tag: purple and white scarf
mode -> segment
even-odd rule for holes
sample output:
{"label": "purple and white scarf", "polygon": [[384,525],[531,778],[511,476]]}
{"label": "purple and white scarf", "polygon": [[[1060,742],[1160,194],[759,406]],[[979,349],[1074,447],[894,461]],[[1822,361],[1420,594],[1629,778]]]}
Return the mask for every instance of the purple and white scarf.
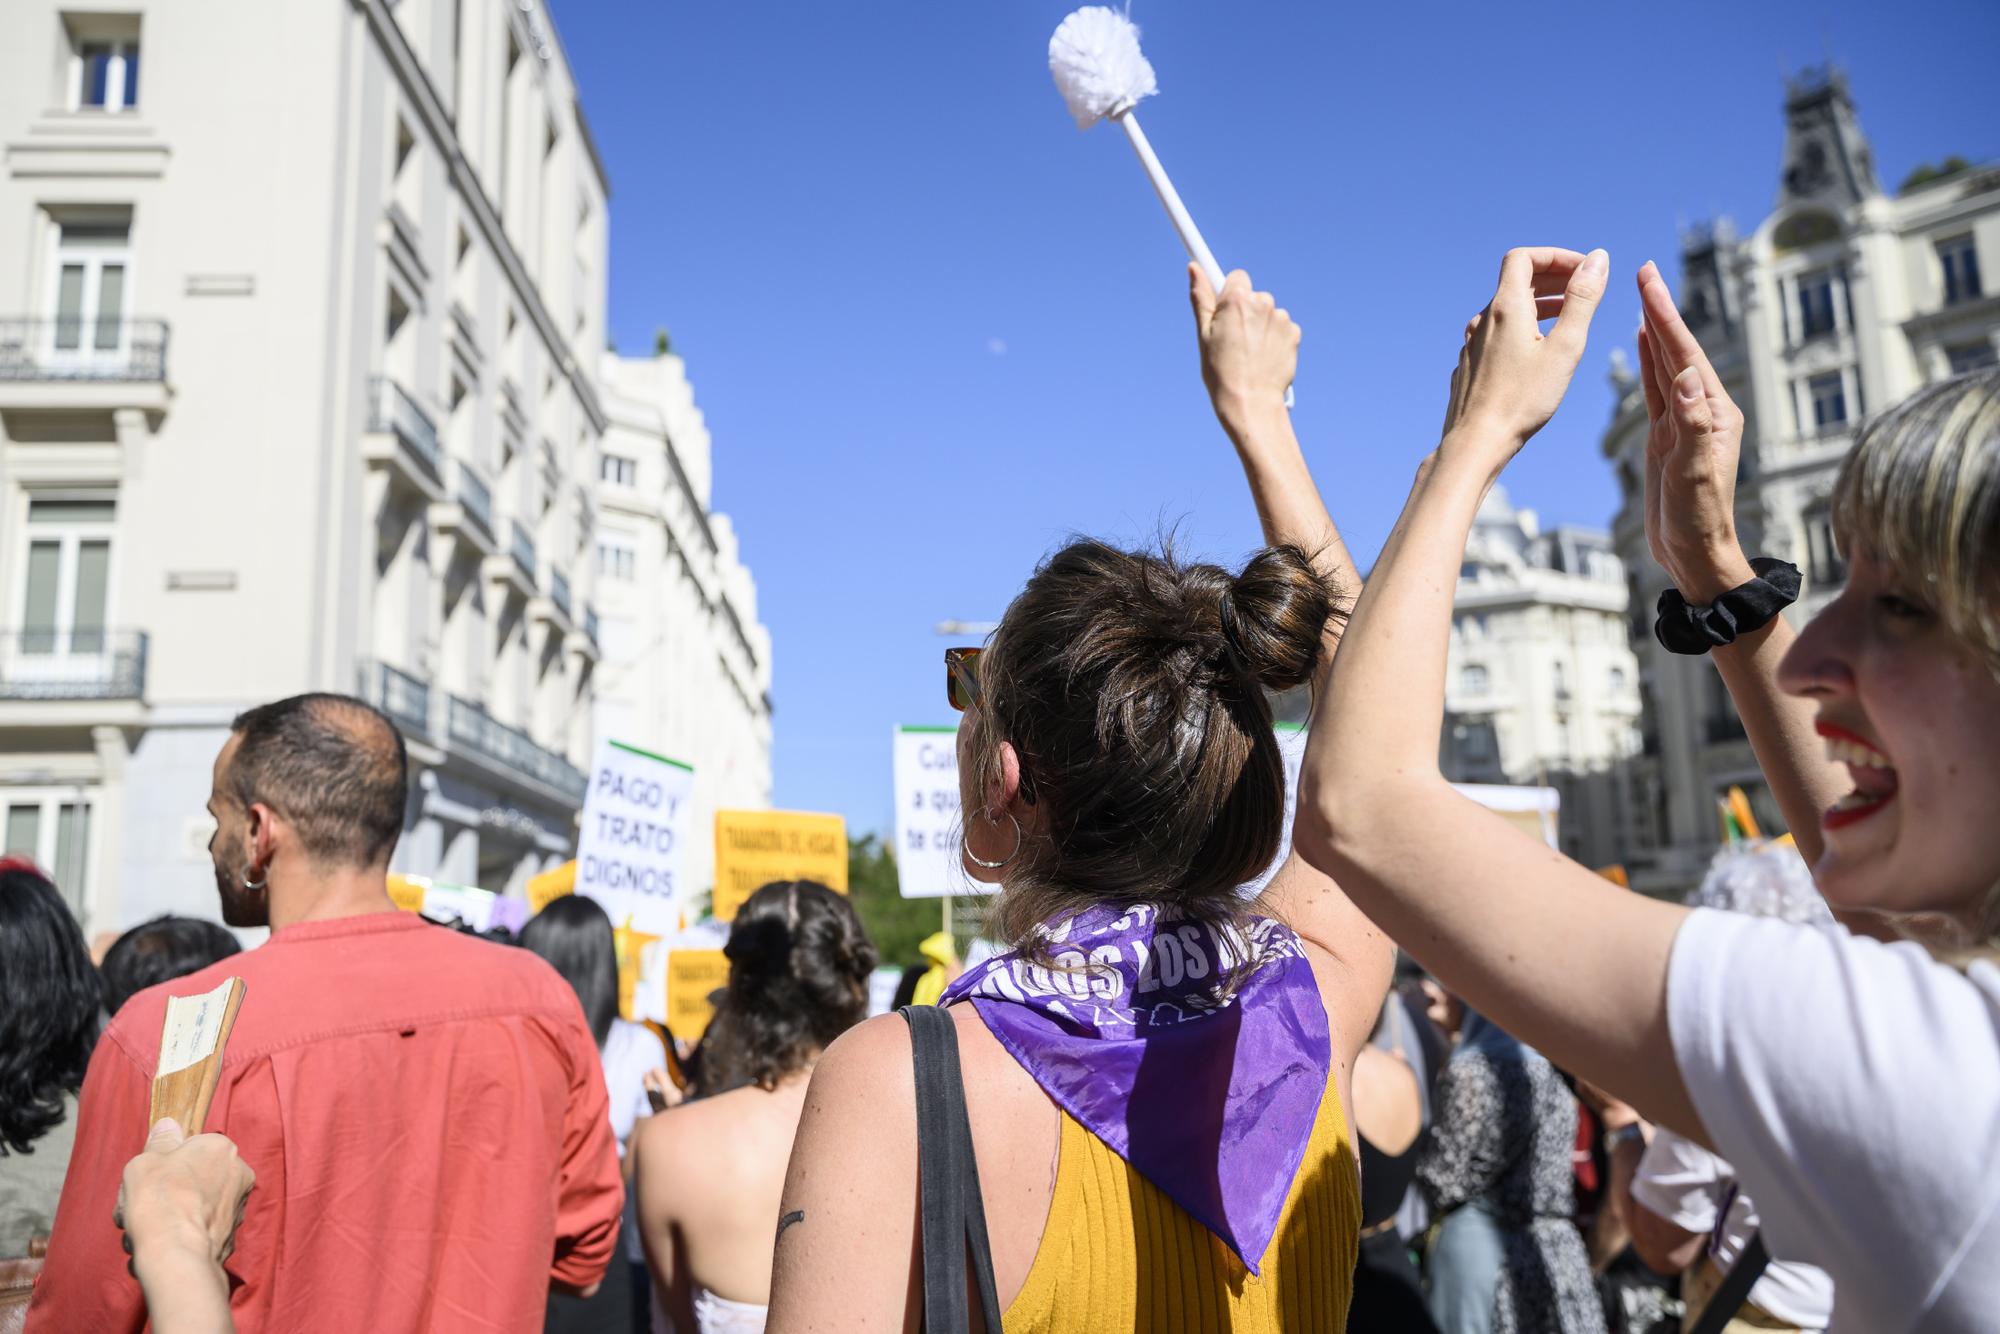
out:
{"label": "purple and white scarf", "polygon": [[1331,1072],[1330,1024],[1299,937],[1275,919],[1255,918],[1241,930],[1224,931],[1196,921],[1163,917],[1151,906],[1092,908],[1043,930],[1056,970],[1031,964],[1017,952],[998,955],[963,973],[946,991],[942,1004],[971,999],[985,1024],[1055,1102],[1226,1244],[1256,1274],[1303,1158]]}

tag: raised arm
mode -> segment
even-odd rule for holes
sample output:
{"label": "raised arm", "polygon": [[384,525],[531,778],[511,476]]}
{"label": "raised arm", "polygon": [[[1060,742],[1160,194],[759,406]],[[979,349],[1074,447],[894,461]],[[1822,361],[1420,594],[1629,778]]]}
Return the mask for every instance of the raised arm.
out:
{"label": "raised arm", "polygon": [[[1651,553],[1690,604],[1706,604],[1755,577],[1735,530],[1734,495],[1744,418],[1679,313],[1666,283],[1650,261],[1638,275],[1644,318],[1639,344],[1641,378],[1649,414],[1645,523]],[[1795,636],[1783,617],[1710,653],[1738,711],[1765,778],[1808,865],[1816,863],[1821,850],[1820,817],[1848,789],[1843,769],[1826,758],[1824,743],[1815,735],[1815,702],[1782,692],[1777,669]]]}
{"label": "raised arm", "polygon": [[[1218,295],[1197,265],[1189,265],[1190,291],[1200,345],[1202,371],[1218,420],[1237,449],[1267,543],[1294,545],[1310,554],[1336,590],[1336,613],[1328,619],[1321,661],[1311,687],[1314,700],[1324,699],[1329,673],[1361,581],[1312,478],[1283,400],[1286,387],[1293,381],[1302,331],[1268,293],[1255,291],[1246,272],[1232,271]],[[1394,945],[1353,904],[1330,877],[1292,853],[1270,883],[1264,896],[1270,910],[1337,961],[1347,978],[1327,1000],[1343,1062],[1351,1061],[1372,1030],[1394,971]]]}
{"label": "raised arm", "polygon": [[[1479,505],[1504,464],[1553,414],[1569,384],[1609,273],[1607,256],[1546,248],[1508,252],[1492,303],[1468,324],[1440,448],[1421,466],[1409,500],[1364,589],[1307,745],[1294,845],[1306,859],[1336,877],[1363,911],[1480,1012],[1560,1065],[1625,1097],[1653,1118],[1692,1131],[1699,1127],[1667,1042],[1665,983],[1671,944],[1686,911],[1622,892],[1452,789],[1437,764],[1453,591],[1467,536]],[[1536,320],[1560,315],[1545,338]]]}

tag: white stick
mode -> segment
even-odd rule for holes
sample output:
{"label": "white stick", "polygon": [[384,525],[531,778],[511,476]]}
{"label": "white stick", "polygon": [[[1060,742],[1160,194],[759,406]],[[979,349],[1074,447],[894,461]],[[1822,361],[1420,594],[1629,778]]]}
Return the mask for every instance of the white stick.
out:
{"label": "white stick", "polygon": [[1147,175],[1178,233],[1190,257],[1200,265],[1218,294],[1224,285],[1224,273],[1200,233],[1142,130],[1134,111],[1128,110],[1114,118],[1124,129]]}
{"label": "white stick", "polygon": [[[1195,224],[1140,126],[1134,111],[1128,110],[1113,117],[1124,129],[1144,169],[1190,257],[1199,264],[1216,292],[1221,293],[1225,279],[1224,273]],[[1295,400],[1293,387],[1288,385],[1284,397],[1285,408],[1293,408]]]}

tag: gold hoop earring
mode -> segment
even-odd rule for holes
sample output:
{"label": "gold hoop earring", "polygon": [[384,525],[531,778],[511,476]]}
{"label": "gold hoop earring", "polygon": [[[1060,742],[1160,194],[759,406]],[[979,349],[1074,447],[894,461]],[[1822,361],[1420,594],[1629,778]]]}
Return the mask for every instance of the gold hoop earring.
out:
{"label": "gold hoop earring", "polygon": [[1014,845],[1006,856],[996,861],[982,858],[972,851],[968,842],[965,849],[967,857],[977,865],[985,869],[994,870],[1002,869],[1011,862],[1021,849],[1023,838],[1023,831],[1018,821],[1010,812],[1006,812],[1014,831]]}

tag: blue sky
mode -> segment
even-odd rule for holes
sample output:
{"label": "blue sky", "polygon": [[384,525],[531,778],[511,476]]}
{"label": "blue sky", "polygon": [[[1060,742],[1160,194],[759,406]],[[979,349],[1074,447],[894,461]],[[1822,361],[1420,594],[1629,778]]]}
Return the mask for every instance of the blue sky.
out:
{"label": "blue sky", "polygon": [[[775,797],[780,806],[843,812],[856,834],[889,823],[891,725],[945,721],[938,619],[995,619],[1041,556],[1073,532],[1137,542],[1175,521],[1192,549],[1234,564],[1259,540],[1232,452],[1214,424],[1198,381],[1179,245],[1117,128],[1078,132],[1048,79],[1045,47],[1067,0],[868,0],[864,3],[702,4],[555,0],[553,13],[612,181],[611,328],[622,349],[643,352],[664,325],[686,359],[715,441],[715,503],[734,517],[775,641]],[[1888,186],[1925,158],[2000,159],[2000,4],[1962,3],[1352,6],[1309,0],[1141,0],[1132,7],[1162,87],[1142,121],[1219,259],[1275,291],[1305,329],[1295,420],[1324,493],[1359,560],[1372,560],[1436,431],[1462,322],[1487,298],[1504,248],[1529,242],[1610,249],[1615,282],[1568,403],[1505,477],[1512,497],[1550,521],[1606,526],[1617,495],[1596,443],[1611,409],[1606,357],[1637,325],[1631,271],[1651,257],[1674,275],[1678,225],[1726,213],[1750,229],[1772,206],[1782,144],[1781,71],[1831,54],[1846,68]]]}

